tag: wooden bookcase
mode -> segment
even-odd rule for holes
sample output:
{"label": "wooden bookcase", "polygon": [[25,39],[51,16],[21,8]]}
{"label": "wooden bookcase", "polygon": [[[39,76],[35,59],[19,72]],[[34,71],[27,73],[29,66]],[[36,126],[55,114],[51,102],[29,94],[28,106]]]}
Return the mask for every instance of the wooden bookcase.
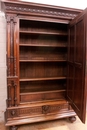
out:
{"label": "wooden bookcase", "polygon": [[18,125],[36,122],[44,121],[69,117],[70,121],[72,122],[76,120],[75,116],[77,112],[77,114],[84,124],[85,120],[86,102],[86,79],[86,75],[85,71],[86,67],[86,35],[87,29],[86,25],[87,17],[86,19],[87,13],[87,9],[84,11],[76,9],[45,5],[37,4],[33,3],[19,2],[7,1],[3,1],[6,10],[7,26],[7,95],[8,93],[7,100],[7,108],[5,114],[6,126],[10,126],[11,130],[16,130]]}
{"label": "wooden bookcase", "polygon": [[[67,36],[68,34],[67,29],[67,25],[54,23],[45,22],[37,21],[32,21],[28,20],[20,19],[19,36],[20,34],[19,45],[19,65],[20,77],[19,81],[20,87],[20,101],[23,102],[32,102],[51,100],[64,99],[65,92],[66,86],[66,69],[67,49]],[[31,97],[32,95],[32,99]]]}

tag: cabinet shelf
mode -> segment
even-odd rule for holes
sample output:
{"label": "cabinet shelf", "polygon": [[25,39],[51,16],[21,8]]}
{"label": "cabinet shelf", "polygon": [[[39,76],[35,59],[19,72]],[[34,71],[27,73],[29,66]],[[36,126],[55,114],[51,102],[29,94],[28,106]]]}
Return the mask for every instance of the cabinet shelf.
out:
{"label": "cabinet shelf", "polygon": [[19,44],[20,47],[23,47],[21,46],[26,47],[59,47],[59,48],[63,47],[67,47],[67,45],[46,45],[42,44],[44,45],[38,44]]}
{"label": "cabinet shelf", "polygon": [[29,78],[31,79],[27,78],[23,78],[22,80],[22,77],[19,81],[23,82],[30,81],[38,81],[51,80],[59,80],[66,79],[66,77],[49,77],[47,78]]}
{"label": "cabinet shelf", "polygon": [[43,93],[43,94],[47,93],[45,94],[50,93],[54,93],[63,92],[67,91],[64,89],[58,89],[60,90],[55,90],[45,91],[33,92],[27,92],[25,93],[23,92],[19,94],[21,95],[34,94],[38,94]]}
{"label": "cabinet shelf", "polygon": [[32,31],[20,30],[19,32],[22,34],[27,34],[36,35],[40,34],[38,35],[54,35],[65,36],[69,35],[65,32],[44,32],[40,31],[42,32],[38,31]]}
{"label": "cabinet shelf", "polygon": [[36,103],[34,102],[30,103],[32,102],[25,103],[27,102],[20,103],[19,107],[20,105],[21,107],[24,106],[22,107],[26,106],[30,106],[31,105],[33,107],[37,106],[50,105],[50,101],[52,105],[57,104],[64,104],[69,102],[65,100],[67,99],[63,98],[61,99],[56,99],[43,101],[38,101],[38,105],[36,101]]}
{"label": "cabinet shelf", "polygon": [[19,60],[19,62],[66,62],[66,60]]}

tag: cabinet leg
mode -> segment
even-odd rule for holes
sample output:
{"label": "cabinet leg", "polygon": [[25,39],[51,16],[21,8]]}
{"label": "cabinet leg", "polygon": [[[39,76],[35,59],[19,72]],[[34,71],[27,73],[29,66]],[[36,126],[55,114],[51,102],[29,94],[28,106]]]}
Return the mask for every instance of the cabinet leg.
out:
{"label": "cabinet leg", "polygon": [[69,121],[72,123],[76,121],[76,117],[74,116],[70,117],[69,116]]}
{"label": "cabinet leg", "polygon": [[17,130],[18,127],[16,126],[12,126],[11,125],[10,130]]}

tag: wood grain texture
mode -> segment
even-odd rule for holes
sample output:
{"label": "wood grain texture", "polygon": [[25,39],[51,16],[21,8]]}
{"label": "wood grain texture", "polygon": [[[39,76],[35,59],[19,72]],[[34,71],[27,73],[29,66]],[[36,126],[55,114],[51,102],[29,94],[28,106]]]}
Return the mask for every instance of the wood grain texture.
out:
{"label": "wood grain texture", "polygon": [[[86,46],[86,34],[85,36],[86,31],[85,29],[87,25],[86,25],[85,21],[86,23],[86,17],[85,17],[87,13],[87,9],[83,11],[78,17],[73,20],[72,21],[70,24],[70,31],[69,48],[68,55],[72,56],[72,52],[71,47],[72,49],[72,43],[73,45],[73,52],[74,56],[71,60],[69,56],[68,57],[68,85],[67,89],[68,88],[67,94],[68,98],[71,102],[73,108],[76,112],[77,114],[84,123],[85,123],[85,120],[86,116],[85,118],[86,108],[86,93],[85,76],[85,71],[86,63],[85,65],[86,48],[85,50]],[[72,82],[71,89],[70,87],[71,81]],[[71,73],[71,69],[73,70],[72,75]],[[72,39],[73,37],[74,39],[74,40]],[[81,29],[82,31],[79,30]],[[71,36],[72,34],[72,38]],[[71,96],[70,94],[71,92]]]}
{"label": "wood grain texture", "polygon": [[[6,8],[7,24],[7,55],[8,71],[7,75],[8,85],[8,97],[7,101],[8,106],[5,113],[6,121],[6,126],[11,126],[11,130],[16,129],[16,125],[28,124],[36,122],[45,121],[63,118],[68,117],[75,116],[75,113],[71,107],[72,102],[77,108],[73,107],[74,109],[82,119],[83,123],[84,121],[85,110],[84,91],[82,87],[84,83],[84,79],[85,59],[85,57],[83,61],[83,55],[85,55],[83,43],[84,42],[83,38],[85,34],[84,27],[84,20],[80,18],[80,23],[79,20],[80,16],[77,16],[82,10],[73,9],[54,6],[29,3],[18,1],[7,1],[3,0]],[[73,27],[73,23],[75,19],[79,18],[77,22],[76,27]],[[71,29],[68,35],[69,24],[70,20],[72,25]],[[70,101],[68,102],[66,97],[67,93],[69,98],[70,96]],[[80,26],[82,30],[80,33]],[[68,39],[70,35],[69,44]],[[68,88],[67,85],[67,79],[68,81]],[[68,70],[66,69],[68,64]],[[82,110],[83,106],[84,104],[84,109]]]}

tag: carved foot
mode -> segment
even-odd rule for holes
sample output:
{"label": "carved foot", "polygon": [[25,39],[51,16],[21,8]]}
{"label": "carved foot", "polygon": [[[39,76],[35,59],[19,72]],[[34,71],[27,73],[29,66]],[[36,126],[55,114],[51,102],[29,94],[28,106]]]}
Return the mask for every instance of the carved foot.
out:
{"label": "carved foot", "polygon": [[11,125],[10,130],[17,130],[18,127],[16,126],[12,126]]}
{"label": "carved foot", "polygon": [[76,121],[76,117],[74,115],[73,117],[69,117],[69,121],[72,123]]}

